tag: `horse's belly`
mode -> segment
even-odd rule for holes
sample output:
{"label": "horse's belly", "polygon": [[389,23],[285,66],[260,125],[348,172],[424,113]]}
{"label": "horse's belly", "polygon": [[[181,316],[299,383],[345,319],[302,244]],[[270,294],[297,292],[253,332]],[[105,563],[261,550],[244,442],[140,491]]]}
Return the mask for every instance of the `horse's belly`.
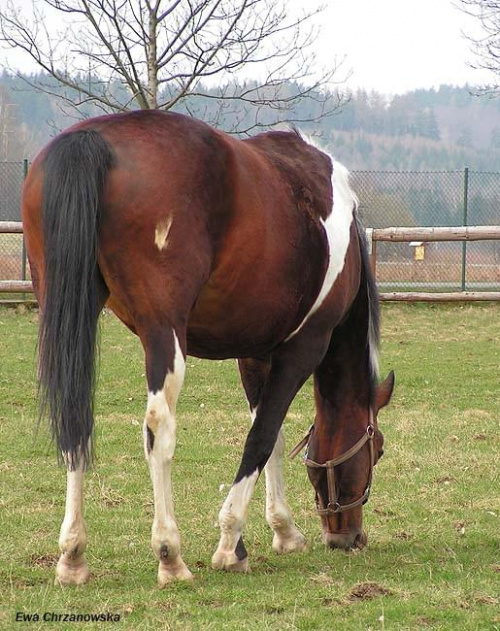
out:
{"label": "horse's belly", "polygon": [[187,333],[188,353],[200,357],[208,358],[257,357],[265,355],[278,345],[290,333],[297,318],[297,310],[298,302],[284,292],[277,291],[273,294],[262,293],[258,295],[250,293],[220,297],[208,289],[201,293],[189,317]]}

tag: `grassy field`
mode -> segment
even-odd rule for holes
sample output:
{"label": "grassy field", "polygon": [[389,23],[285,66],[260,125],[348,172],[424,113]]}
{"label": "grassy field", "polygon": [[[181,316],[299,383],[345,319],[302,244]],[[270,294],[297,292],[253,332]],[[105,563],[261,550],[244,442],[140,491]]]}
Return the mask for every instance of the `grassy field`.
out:
{"label": "grassy field", "polygon": [[[178,443],[173,474],[177,516],[183,543],[183,558],[196,576],[193,584],[176,584],[162,592],[156,588],[156,564],[149,543],[153,507],[149,477],[142,449],[142,423],[146,394],[142,353],[138,341],[110,315],[103,316],[100,377],[97,405],[97,463],[86,479],[86,519],[89,541],[87,557],[93,580],[82,588],[53,587],[58,535],[64,509],[65,473],[58,465],[44,427],[34,439],[34,393],[36,313],[0,309],[0,629],[42,629],[109,628],[112,623],[16,622],[16,614],[110,613],[121,616],[120,629],[442,629],[459,630],[500,629],[500,519],[499,440],[500,341],[499,306],[421,306],[387,305],[383,307],[382,370],[395,369],[397,382],[393,402],[378,419],[386,439],[386,452],[375,473],[373,492],[364,514],[369,537],[367,549],[354,553],[326,550],[321,542],[319,517],[315,516],[312,490],[300,461],[285,462],[289,498],[297,523],[310,542],[307,553],[279,557],[271,551],[271,534],[265,522],[262,480],[253,499],[245,539],[252,569],[251,575],[229,575],[212,571],[209,561],[218,541],[217,514],[236,468],[248,426],[247,410],[234,362],[207,362],[189,358],[186,381],[178,408]],[[311,384],[307,384],[292,406],[285,425],[289,446],[301,438],[314,417]]]}

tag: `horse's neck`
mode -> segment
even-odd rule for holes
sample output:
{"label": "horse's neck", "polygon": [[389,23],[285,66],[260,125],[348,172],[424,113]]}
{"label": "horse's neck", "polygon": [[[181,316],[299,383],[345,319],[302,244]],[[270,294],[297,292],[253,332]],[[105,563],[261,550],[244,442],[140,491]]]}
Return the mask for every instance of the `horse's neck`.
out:
{"label": "horse's neck", "polygon": [[315,392],[317,415],[316,422],[328,425],[330,432],[335,433],[342,430],[344,423],[355,430],[358,425],[362,427],[369,413],[372,396],[372,382],[369,355],[366,345],[363,341],[363,335],[344,327],[338,333],[334,333],[330,347],[322,363],[315,372]]}

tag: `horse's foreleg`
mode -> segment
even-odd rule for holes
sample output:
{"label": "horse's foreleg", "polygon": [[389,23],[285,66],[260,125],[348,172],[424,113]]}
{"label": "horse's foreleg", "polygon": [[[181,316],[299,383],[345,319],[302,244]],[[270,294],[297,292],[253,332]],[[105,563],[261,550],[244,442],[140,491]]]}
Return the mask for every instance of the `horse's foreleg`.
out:
{"label": "horse's foreleg", "polygon": [[183,383],[185,368],[185,360],[176,335],[172,329],[173,338],[167,335],[166,343],[162,344],[160,339],[153,340],[151,345],[146,348],[146,356],[149,392],[147,409],[144,424],[144,446],[146,459],[148,463],[153,487],[154,503],[154,518],[152,528],[152,548],[159,562],[158,575],[158,585],[163,587],[174,579],[192,579],[192,575],[182,559],[180,552],[180,537],[174,514],[171,480],[171,465],[175,448],[176,434],[175,407]]}
{"label": "horse's foreleg", "polygon": [[87,540],[83,515],[83,491],[84,467],[82,459],[77,468],[71,471],[68,465],[67,478],[67,487],[65,517],[62,523],[59,540],[59,545],[61,553],[56,569],[56,583],[63,585],[77,584],[83,584],[89,579],[90,573],[84,556]]}
{"label": "horse's foreleg", "polygon": [[[304,550],[306,545],[305,539],[295,525],[290,508],[286,500],[283,473],[283,459],[285,444],[283,430],[280,429],[273,451],[265,467],[266,495],[266,520],[274,533],[273,542],[273,548],[276,552],[281,553]],[[269,361],[247,359],[238,361],[242,381],[248,402],[253,423],[256,417],[256,412],[260,399],[263,387],[268,375],[270,366]]]}
{"label": "horse's foreleg", "polygon": [[283,459],[285,444],[283,432],[281,428],[273,451],[265,467],[266,491],[266,519],[274,534],[272,547],[278,553],[284,553],[304,550],[306,546],[305,538],[295,525],[289,506],[286,500],[283,476]]}
{"label": "horse's foreleg", "polygon": [[[325,343],[319,339],[317,346],[311,341],[306,349],[301,340],[296,340],[273,356],[265,382],[262,387],[254,422],[246,440],[243,456],[236,478],[219,514],[221,535],[218,547],[212,559],[213,568],[237,571],[248,571],[247,555],[242,539],[242,532],[246,519],[248,504],[252,495],[258,476],[267,463],[274,449],[282,423],[291,401],[323,355]],[[278,450],[277,454],[278,462],[280,458]]]}
{"label": "horse's foreleg", "polygon": [[216,569],[223,569],[231,571],[248,571],[248,560],[247,553],[242,540],[242,532],[246,521],[248,505],[253,493],[255,485],[260,473],[266,464],[273,450],[280,427],[291,399],[286,404],[282,403],[279,410],[272,410],[273,414],[268,413],[268,407],[263,400],[258,408],[254,423],[248,435],[240,467],[232,486],[219,514],[219,522],[221,535],[218,547],[212,559],[212,566]]}

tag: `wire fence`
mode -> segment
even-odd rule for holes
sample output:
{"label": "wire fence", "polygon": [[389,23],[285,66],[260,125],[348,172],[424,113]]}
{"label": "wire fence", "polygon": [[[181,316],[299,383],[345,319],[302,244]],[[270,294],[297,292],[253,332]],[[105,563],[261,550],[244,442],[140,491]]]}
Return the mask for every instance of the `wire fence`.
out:
{"label": "wire fence", "polygon": [[[360,200],[360,215],[365,226],[375,228],[400,227],[425,227],[483,225],[500,225],[500,173],[475,172],[466,168],[462,171],[446,172],[386,172],[358,171],[352,173],[351,183]],[[441,242],[381,243],[377,249],[377,280],[381,291],[498,291],[500,287],[500,241],[482,241],[473,243],[453,243]]]}
{"label": "wire fence", "polygon": [[[360,201],[359,211],[364,225],[371,228],[404,227],[427,227],[473,225],[500,225],[500,173],[475,172],[466,168],[462,171],[444,172],[392,172],[354,171],[351,175],[351,183]],[[382,291],[500,291],[500,241],[483,241],[471,243],[419,243],[380,243],[377,249],[377,281]],[[28,166],[27,160],[20,162],[0,162],[0,221],[19,221],[21,188]],[[22,235],[0,234],[0,280],[25,280],[28,272]]]}
{"label": "wire fence", "polygon": [[[0,162],[0,221],[20,221],[21,194],[22,186],[28,167],[28,160],[18,162]],[[0,234],[0,280],[25,280],[27,275],[27,266],[23,238],[22,234]]]}

